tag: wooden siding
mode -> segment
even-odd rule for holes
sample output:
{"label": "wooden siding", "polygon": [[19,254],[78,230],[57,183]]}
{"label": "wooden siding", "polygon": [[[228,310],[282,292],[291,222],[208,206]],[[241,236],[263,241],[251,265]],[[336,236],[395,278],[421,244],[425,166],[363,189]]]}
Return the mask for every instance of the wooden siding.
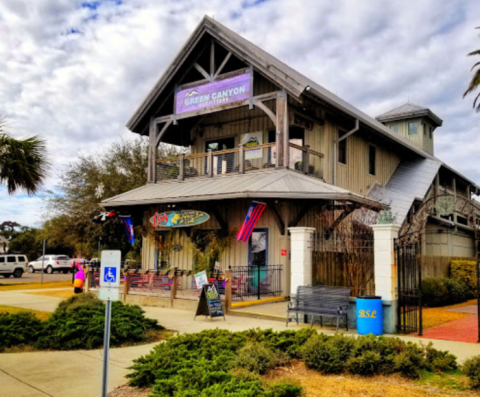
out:
{"label": "wooden siding", "polygon": [[[433,125],[423,118],[417,118],[415,119],[408,119],[396,121],[390,121],[384,124],[389,128],[395,125],[399,126],[398,127],[398,134],[409,140],[417,146],[421,148],[427,152],[433,155],[434,153],[434,136],[435,132],[432,133],[432,138],[430,138],[429,131],[429,127]],[[408,124],[417,122],[417,134],[409,135],[408,130]]]}
{"label": "wooden siding", "polygon": [[426,233],[425,238],[426,242],[425,253],[428,256],[457,257],[471,257],[475,255],[473,234],[467,231],[459,229],[457,230],[433,223],[428,223],[426,226]]}
{"label": "wooden siding", "polygon": [[450,264],[452,260],[470,260],[475,261],[475,257],[461,257],[439,256],[422,256],[421,260],[422,268],[422,278],[431,277],[437,277],[448,278],[450,275]]}

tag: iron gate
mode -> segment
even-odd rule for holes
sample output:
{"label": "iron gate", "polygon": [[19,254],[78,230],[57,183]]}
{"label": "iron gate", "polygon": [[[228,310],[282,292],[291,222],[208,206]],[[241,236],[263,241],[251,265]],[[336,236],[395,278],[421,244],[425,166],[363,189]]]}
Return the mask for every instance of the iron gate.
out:
{"label": "iron gate", "polygon": [[395,247],[397,271],[398,291],[397,326],[400,333],[410,333],[417,332],[421,336],[423,331],[422,326],[422,319],[421,262],[420,258],[421,254],[421,246],[420,237],[415,238],[417,239],[401,238],[395,240]]}

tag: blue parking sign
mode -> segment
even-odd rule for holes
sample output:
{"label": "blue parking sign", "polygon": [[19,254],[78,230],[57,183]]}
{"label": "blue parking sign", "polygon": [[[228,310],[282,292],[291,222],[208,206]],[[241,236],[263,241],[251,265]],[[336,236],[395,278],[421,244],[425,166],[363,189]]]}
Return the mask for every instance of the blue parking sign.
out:
{"label": "blue parking sign", "polygon": [[105,267],[104,275],[104,279],[103,281],[107,283],[115,283],[117,280],[117,268],[115,267]]}

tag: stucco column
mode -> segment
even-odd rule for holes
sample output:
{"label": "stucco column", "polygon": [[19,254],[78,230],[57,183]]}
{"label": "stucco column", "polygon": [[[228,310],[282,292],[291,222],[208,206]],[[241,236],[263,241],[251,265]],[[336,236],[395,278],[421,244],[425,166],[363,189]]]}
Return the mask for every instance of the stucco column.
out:
{"label": "stucco column", "polygon": [[290,296],[295,296],[298,286],[312,285],[312,254],[313,234],[316,229],[309,227],[292,227],[288,229],[291,235],[291,249],[290,270],[291,274],[290,281]]}
{"label": "stucco column", "polygon": [[374,268],[375,294],[382,297],[384,313],[384,330],[387,334],[396,332],[396,310],[398,297],[397,286],[397,271],[395,263],[395,258],[394,239],[398,237],[400,226],[395,224],[380,224],[372,226],[374,233]]}

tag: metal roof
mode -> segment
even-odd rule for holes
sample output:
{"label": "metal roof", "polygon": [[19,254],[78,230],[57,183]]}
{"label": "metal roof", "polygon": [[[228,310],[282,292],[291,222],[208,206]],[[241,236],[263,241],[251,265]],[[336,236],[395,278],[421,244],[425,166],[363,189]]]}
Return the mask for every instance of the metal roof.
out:
{"label": "metal roof", "polygon": [[257,172],[205,178],[188,179],[184,181],[175,181],[150,184],[102,201],[101,206],[106,207],[112,207],[134,205],[146,205],[150,204],[213,200],[240,198],[274,198],[347,200],[367,205],[376,208],[387,208],[373,199],[362,196],[336,186],[326,183],[319,179],[301,174],[290,170],[283,170],[261,171]]}
{"label": "metal roof", "polygon": [[377,185],[370,193],[369,197],[390,206],[391,211],[396,217],[396,223],[403,224],[415,199],[423,200],[433,182],[436,175],[441,165],[439,162],[427,159],[421,159],[413,161],[405,161],[401,162],[385,187]]}
{"label": "metal roof", "polygon": [[405,104],[400,106],[376,117],[377,121],[385,122],[426,116],[430,118],[437,126],[441,126],[443,124],[443,120],[433,113],[430,109],[410,103]]}

